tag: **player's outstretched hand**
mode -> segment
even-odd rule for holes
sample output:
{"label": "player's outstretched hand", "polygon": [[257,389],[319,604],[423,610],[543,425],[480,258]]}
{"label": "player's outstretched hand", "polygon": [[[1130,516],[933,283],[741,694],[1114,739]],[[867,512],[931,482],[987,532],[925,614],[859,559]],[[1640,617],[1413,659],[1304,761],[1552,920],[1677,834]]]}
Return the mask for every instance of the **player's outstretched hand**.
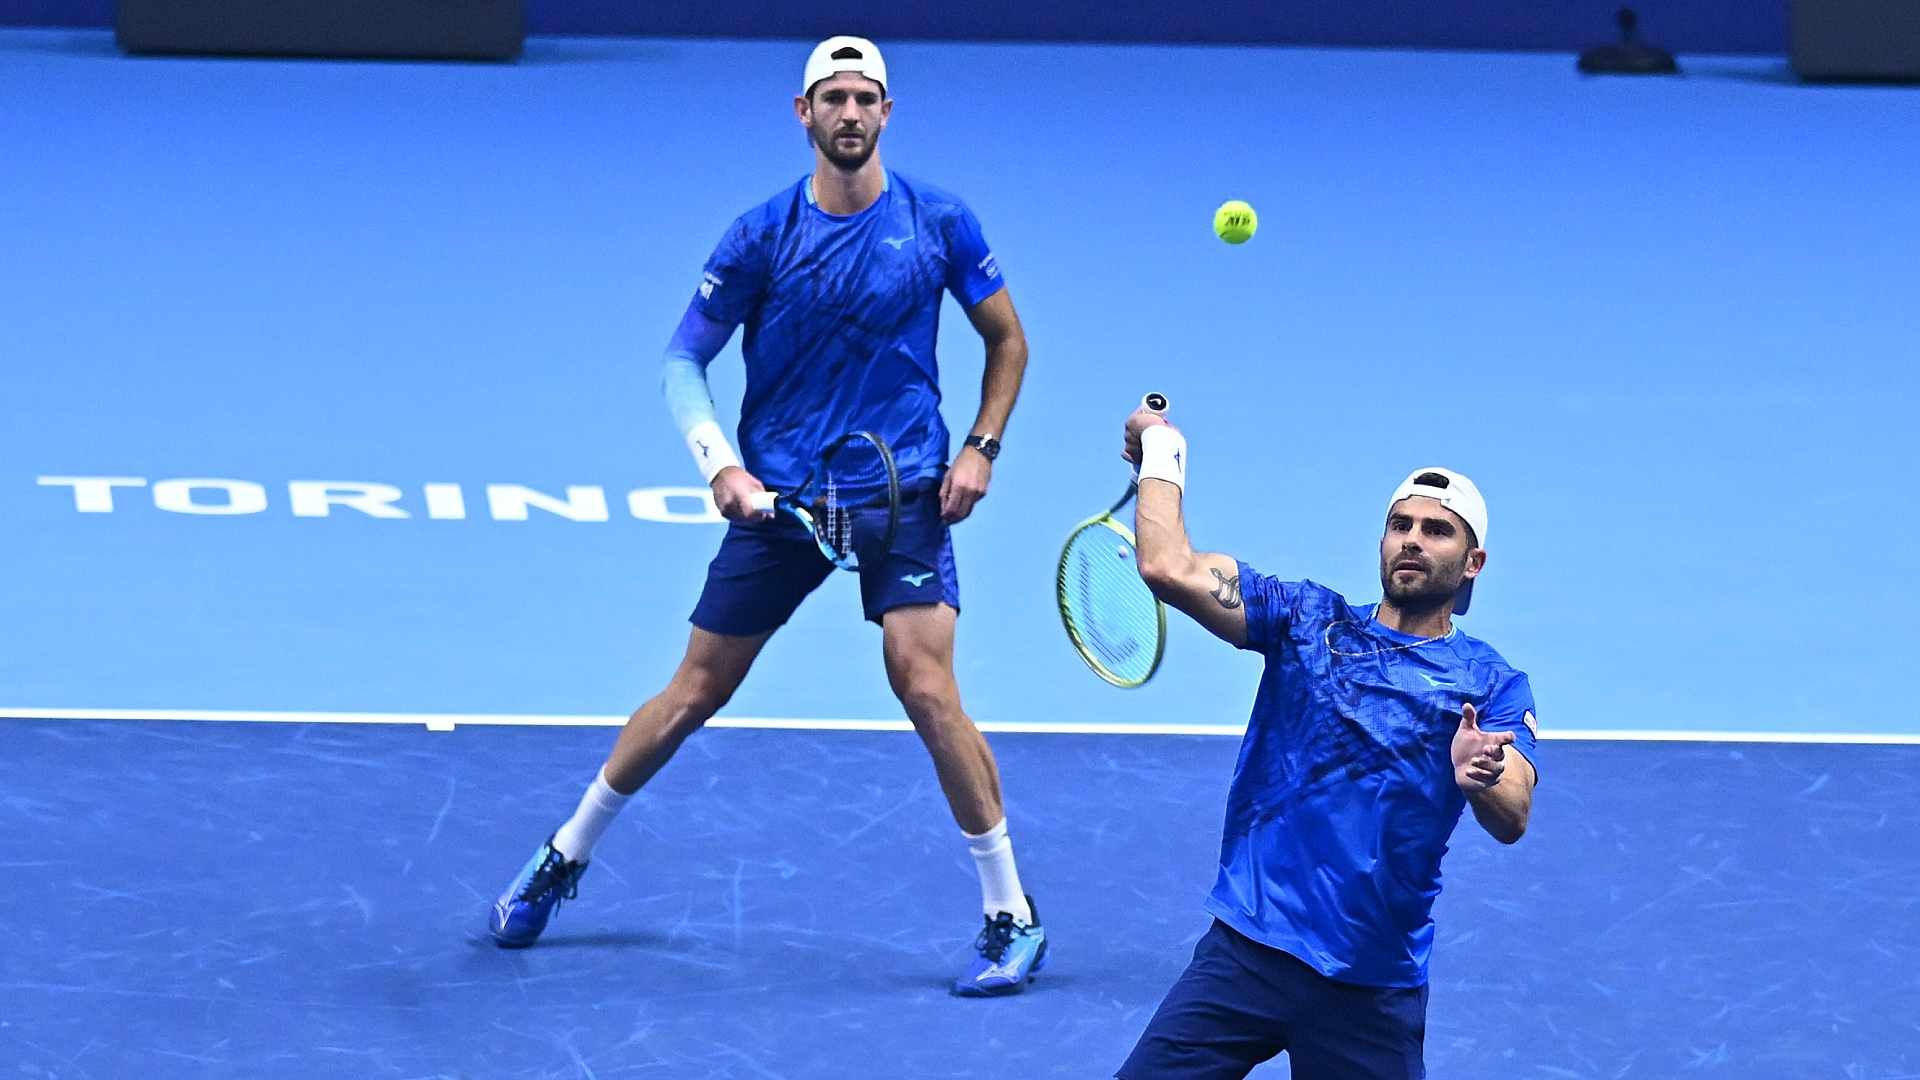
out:
{"label": "player's outstretched hand", "polygon": [[751,503],[753,495],[767,491],[763,485],[743,468],[738,466],[728,466],[715,475],[711,483],[715,504],[722,516],[730,521],[740,522],[769,521],[774,517],[771,511],[756,510]]}
{"label": "player's outstretched hand", "polygon": [[1498,784],[1506,766],[1504,748],[1514,742],[1514,733],[1509,731],[1486,732],[1479,729],[1477,709],[1470,703],[1463,705],[1462,719],[1452,741],[1451,754],[1457,784],[1468,796],[1485,791]]}
{"label": "player's outstretched hand", "polygon": [[1141,436],[1146,428],[1157,425],[1170,425],[1164,414],[1147,409],[1143,404],[1126,417],[1122,458],[1137,467],[1140,463],[1142,450]]}
{"label": "player's outstretched hand", "polygon": [[990,482],[992,464],[982,453],[976,452],[960,454],[944,477],[940,491],[941,512],[943,520],[950,524],[959,522],[969,516],[976,503],[985,496]]}

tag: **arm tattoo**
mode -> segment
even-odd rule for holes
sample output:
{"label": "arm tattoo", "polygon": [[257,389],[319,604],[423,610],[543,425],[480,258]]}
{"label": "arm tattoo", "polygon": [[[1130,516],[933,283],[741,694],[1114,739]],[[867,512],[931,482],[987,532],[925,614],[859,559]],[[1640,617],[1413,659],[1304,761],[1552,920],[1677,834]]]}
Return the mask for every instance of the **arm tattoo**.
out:
{"label": "arm tattoo", "polygon": [[1218,582],[1218,588],[1210,593],[1224,609],[1234,609],[1242,606],[1240,579],[1238,574],[1229,577],[1216,568],[1210,570]]}

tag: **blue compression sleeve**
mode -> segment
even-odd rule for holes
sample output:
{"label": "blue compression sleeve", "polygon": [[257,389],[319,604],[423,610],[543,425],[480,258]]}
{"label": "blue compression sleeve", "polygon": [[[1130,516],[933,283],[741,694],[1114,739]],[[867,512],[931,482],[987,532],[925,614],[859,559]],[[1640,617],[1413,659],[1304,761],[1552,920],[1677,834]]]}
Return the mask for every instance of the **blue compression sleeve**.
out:
{"label": "blue compression sleeve", "polygon": [[678,429],[684,437],[699,423],[717,420],[705,369],[732,336],[733,326],[712,319],[690,304],[667,348],[662,367],[662,389]]}

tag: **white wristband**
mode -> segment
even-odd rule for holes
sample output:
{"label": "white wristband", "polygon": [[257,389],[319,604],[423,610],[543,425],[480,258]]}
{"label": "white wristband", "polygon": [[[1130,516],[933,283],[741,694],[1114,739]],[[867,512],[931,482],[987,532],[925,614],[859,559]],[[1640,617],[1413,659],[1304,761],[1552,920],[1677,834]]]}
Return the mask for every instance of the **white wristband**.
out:
{"label": "white wristband", "polygon": [[737,466],[742,464],[716,421],[708,420],[695,424],[686,435],[686,443],[701,471],[704,480],[709,484],[720,471],[730,466]]}
{"label": "white wristband", "polygon": [[1158,479],[1170,482],[1184,490],[1187,467],[1187,444],[1183,435],[1172,426],[1156,425],[1146,429],[1142,434],[1142,463],[1139,475],[1141,479]]}

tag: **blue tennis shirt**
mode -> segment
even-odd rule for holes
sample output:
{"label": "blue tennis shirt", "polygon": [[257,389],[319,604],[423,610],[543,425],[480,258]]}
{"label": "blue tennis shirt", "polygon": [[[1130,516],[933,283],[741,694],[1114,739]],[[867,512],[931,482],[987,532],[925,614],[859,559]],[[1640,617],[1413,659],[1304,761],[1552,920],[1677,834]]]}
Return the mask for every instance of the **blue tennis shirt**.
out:
{"label": "blue tennis shirt", "polygon": [[771,489],[791,490],[805,480],[826,444],[848,431],[871,430],[891,445],[902,482],[939,474],[947,462],[949,434],[941,416],[936,347],[942,292],[949,291],[968,309],[1003,288],[1000,271],[972,212],[957,197],[889,171],[885,191],[870,208],[850,216],[829,215],[810,199],[810,176],[734,220],[707,263],[694,303],[706,316],[726,326],[743,323],[746,382],[739,432],[741,457],[749,472]]}
{"label": "blue tennis shirt", "polygon": [[1368,986],[1413,987],[1426,983],[1433,936],[1432,905],[1441,888],[1441,858],[1467,803],[1453,776],[1450,747],[1466,701],[1475,704],[1482,729],[1514,731],[1516,748],[1537,763],[1533,696],[1527,678],[1487,645],[1458,631],[1427,643],[1374,622],[1375,605],[1352,606],[1340,594],[1310,581],[1284,582],[1239,565],[1250,649],[1265,655],[1265,668],[1230,788],[1217,878],[1207,910],[1246,936],[1297,957],[1330,978]]}

